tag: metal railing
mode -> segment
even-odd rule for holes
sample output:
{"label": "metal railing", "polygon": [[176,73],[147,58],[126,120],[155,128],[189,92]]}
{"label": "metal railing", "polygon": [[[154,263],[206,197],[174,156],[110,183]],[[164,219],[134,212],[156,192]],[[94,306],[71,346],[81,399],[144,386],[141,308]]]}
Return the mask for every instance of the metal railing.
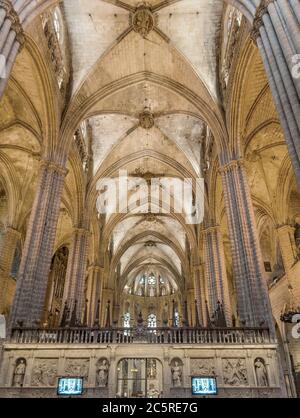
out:
{"label": "metal railing", "polygon": [[112,328],[108,329],[96,328],[81,328],[30,329],[24,328],[16,328],[12,330],[9,342],[20,344],[132,344],[136,343],[159,344],[205,344],[209,345],[216,344],[264,344],[273,342],[268,330],[264,328],[224,328],[220,329],[216,328],[211,329],[203,328]]}

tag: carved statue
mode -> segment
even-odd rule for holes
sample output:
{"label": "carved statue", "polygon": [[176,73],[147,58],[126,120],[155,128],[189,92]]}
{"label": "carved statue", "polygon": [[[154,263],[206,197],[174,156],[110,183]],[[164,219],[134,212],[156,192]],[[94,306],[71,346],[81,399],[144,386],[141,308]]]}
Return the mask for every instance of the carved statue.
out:
{"label": "carved statue", "polygon": [[13,379],[13,386],[18,387],[22,387],[23,385],[25,375],[26,367],[26,363],[25,359],[18,359],[16,365],[14,372]]}
{"label": "carved statue", "polygon": [[254,363],[256,375],[257,382],[258,386],[268,386],[268,377],[266,368],[264,363],[262,359],[258,358],[259,359],[256,359]]}
{"label": "carved statue", "polygon": [[178,387],[182,385],[182,370],[181,366],[180,366],[178,361],[176,361],[175,360],[174,365],[171,369],[172,374],[172,378],[174,387]]}
{"label": "carved statue", "polygon": [[109,365],[107,360],[105,359],[103,359],[101,363],[98,367],[97,374],[97,385],[100,387],[106,387],[108,383]]}

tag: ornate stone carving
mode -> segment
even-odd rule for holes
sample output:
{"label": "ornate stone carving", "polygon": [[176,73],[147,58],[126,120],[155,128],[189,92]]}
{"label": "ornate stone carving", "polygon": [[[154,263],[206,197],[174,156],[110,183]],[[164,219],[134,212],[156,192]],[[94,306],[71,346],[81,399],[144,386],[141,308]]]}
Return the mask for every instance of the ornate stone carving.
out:
{"label": "ornate stone carving", "polygon": [[148,359],[147,370],[147,378],[150,379],[156,379],[157,377],[157,361],[154,359],[150,359],[149,361]]}
{"label": "ornate stone carving", "polygon": [[257,9],[254,21],[253,22],[253,27],[251,33],[251,38],[255,43],[260,34],[260,27],[262,26],[263,22],[263,17],[266,12],[267,12],[268,8],[269,5],[275,1],[273,0],[262,0],[261,3]]}
{"label": "ornate stone carving", "polygon": [[142,5],[137,7],[136,11],[132,14],[130,18],[131,22],[130,22],[135,32],[139,33],[141,36],[145,38],[154,28],[155,24],[155,19],[153,13],[152,13],[150,8],[146,5]]}
{"label": "ornate stone carving", "polygon": [[182,369],[182,362],[178,359],[173,359],[171,363],[171,369],[173,386],[176,387],[181,387],[183,382]]}
{"label": "ornate stone carving", "polygon": [[224,55],[223,60],[220,67],[221,73],[221,81],[223,96],[225,96],[229,81],[230,77],[230,73],[232,72],[232,67],[234,62],[234,58],[239,45],[240,33],[242,18],[241,12],[231,6],[227,24],[228,30],[227,42]]}
{"label": "ornate stone carving", "polygon": [[22,387],[23,385],[26,369],[26,361],[24,358],[20,358],[18,359],[17,359],[13,376],[13,379],[12,386],[18,387]]}
{"label": "ornate stone carving", "polygon": [[156,243],[154,241],[150,240],[146,242],[145,242],[144,246],[147,247],[156,247]]}
{"label": "ornate stone carving", "polygon": [[195,376],[197,375],[201,376],[213,376],[216,374],[215,371],[215,366],[214,359],[210,358],[206,359],[191,359],[191,374]]}
{"label": "ornate stone carving", "polygon": [[268,380],[268,376],[267,371],[264,360],[261,358],[257,358],[254,362],[255,371],[257,384],[259,386],[265,387],[269,386]]}
{"label": "ornate stone carving", "polygon": [[148,110],[144,110],[144,112],[139,115],[139,120],[140,126],[144,129],[148,130],[152,128],[154,125],[154,117],[152,113]]}
{"label": "ornate stone carving", "polygon": [[153,223],[151,222],[157,222],[157,216],[155,214],[151,213],[146,213],[145,215],[144,213],[143,220],[144,221]]}
{"label": "ornate stone carving", "polygon": [[241,358],[236,359],[223,359],[223,372],[224,384],[232,386],[244,386],[248,385],[248,379],[245,359]]}
{"label": "ornate stone carving", "polygon": [[65,368],[65,376],[76,377],[83,377],[86,382],[88,380],[89,368],[89,359],[74,359],[68,358],[70,359],[66,359]]}
{"label": "ornate stone carving", "polygon": [[109,369],[109,363],[107,359],[106,358],[102,358],[98,360],[97,365],[96,382],[98,387],[106,387],[108,383]]}
{"label": "ornate stone carving", "polygon": [[63,94],[65,93],[69,75],[65,64],[66,64],[62,47],[59,37],[63,31],[57,28],[57,24],[54,23],[55,19],[54,15],[52,10],[45,12],[42,16],[43,28],[49,52],[49,55],[54,73],[55,73],[60,92]]}
{"label": "ornate stone carving", "polygon": [[6,13],[6,17],[11,21],[11,28],[16,34],[16,39],[19,43],[21,47],[24,45],[25,40],[24,31],[17,12],[15,10],[10,0],[0,0],[0,8],[4,9]]}
{"label": "ornate stone carving", "polygon": [[31,385],[39,387],[52,387],[56,385],[57,370],[58,360],[56,359],[36,359],[32,370],[31,379]]}

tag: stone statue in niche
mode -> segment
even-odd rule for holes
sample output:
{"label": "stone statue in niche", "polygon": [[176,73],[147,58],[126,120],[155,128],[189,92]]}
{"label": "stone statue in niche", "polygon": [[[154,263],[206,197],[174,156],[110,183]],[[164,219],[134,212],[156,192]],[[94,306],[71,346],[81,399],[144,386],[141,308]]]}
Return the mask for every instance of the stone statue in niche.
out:
{"label": "stone statue in niche", "polygon": [[21,358],[16,361],[16,364],[13,376],[13,382],[12,386],[17,387],[21,387],[23,386],[26,369],[26,360],[23,358]]}
{"label": "stone statue in niche", "polygon": [[145,38],[153,29],[155,24],[155,20],[153,15],[151,11],[148,7],[144,6],[140,6],[131,17],[131,23],[135,32],[139,33],[141,36]]}
{"label": "stone statue in niche", "polygon": [[178,387],[182,386],[182,367],[176,359],[174,362],[174,364],[171,368],[173,385],[174,387]]}
{"label": "stone statue in niche", "polygon": [[244,386],[248,384],[247,370],[246,368],[245,359],[241,358],[237,359],[223,359],[223,370],[224,382],[226,385],[235,386]]}
{"label": "stone statue in niche", "polygon": [[97,386],[100,387],[106,387],[108,383],[109,368],[109,364],[107,360],[108,359],[101,359],[98,361],[97,374]]}
{"label": "stone statue in niche", "polygon": [[266,367],[264,362],[261,358],[257,358],[254,363],[256,376],[257,384],[259,386],[260,386],[264,387],[269,386],[268,381],[268,377]]}

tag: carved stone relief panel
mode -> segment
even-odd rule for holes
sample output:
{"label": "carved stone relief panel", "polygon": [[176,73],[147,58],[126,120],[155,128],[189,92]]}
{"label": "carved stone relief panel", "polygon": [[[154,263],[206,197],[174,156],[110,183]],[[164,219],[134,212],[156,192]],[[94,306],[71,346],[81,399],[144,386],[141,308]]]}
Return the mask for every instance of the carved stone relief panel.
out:
{"label": "carved stone relief panel", "polygon": [[217,373],[215,373],[216,368],[215,366],[215,362],[213,358],[205,358],[200,359],[192,358],[190,362],[190,365],[191,375],[196,376],[213,376]]}
{"label": "carved stone relief panel", "polygon": [[243,358],[226,358],[222,359],[223,369],[223,377],[225,385],[234,386],[248,386],[248,377],[246,364],[246,360]]}
{"label": "carved stone relief panel", "polygon": [[88,380],[89,370],[89,359],[87,358],[79,359],[67,358],[65,364],[65,376],[68,377],[68,376],[73,377],[83,377],[86,382]]}
{"label": "carved stone relief panel", "polygon": [[58,359],[35,359],[34,362],[31,374],[31,386],[38,387],[52,387],[56,386],[57,374],[58,363]]}

